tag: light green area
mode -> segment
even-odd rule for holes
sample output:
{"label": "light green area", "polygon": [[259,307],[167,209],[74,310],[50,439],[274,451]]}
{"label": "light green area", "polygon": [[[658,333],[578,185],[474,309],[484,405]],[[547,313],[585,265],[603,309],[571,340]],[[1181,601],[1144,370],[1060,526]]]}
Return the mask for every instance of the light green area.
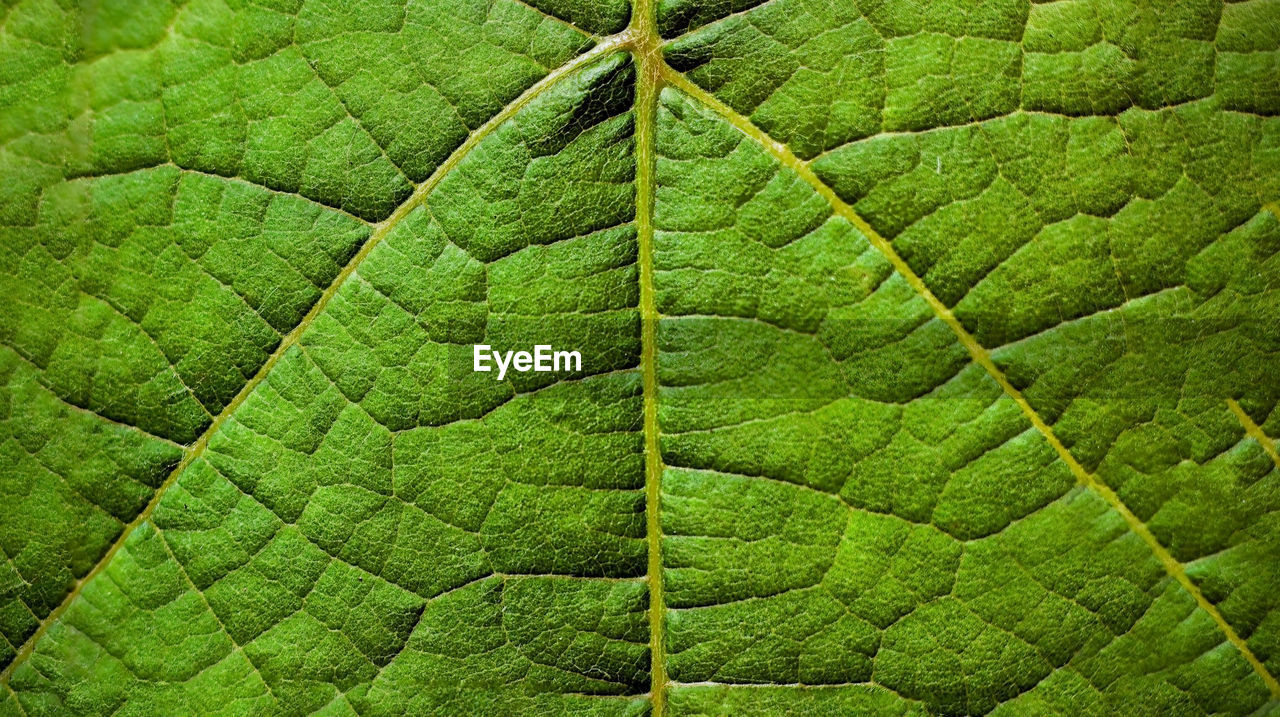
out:
{"label": "light green area", "polygon": [[[0,714],[675,714],[1259,714],[1280,700],[1280,372],[1280,1],[718,0],[375,0],[347,3],[312,0],[17,0],[0,15]],[[473,373],[472,344],[580,350],[583,368],[568,373]],[[662,88],[652,117],[636,109],[637,90],[656,79],[658,61],[711,95]],[[658,454],[646,455],[646,405],[656,408]],[[671,684],[652,684],[655,639]],[[1064,454],[1106,488],[1081,484]]]}

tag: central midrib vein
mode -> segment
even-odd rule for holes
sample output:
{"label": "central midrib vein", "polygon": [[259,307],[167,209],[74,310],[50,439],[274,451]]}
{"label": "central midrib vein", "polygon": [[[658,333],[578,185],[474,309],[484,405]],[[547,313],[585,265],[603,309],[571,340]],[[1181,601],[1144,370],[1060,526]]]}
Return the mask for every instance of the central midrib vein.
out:
{"label": "central midrib vein", "polygon": [[631,31],[634,38],[632,50],[637,66],[635,118],[636,162],[636,213],[642,334],[643,422],[644,437],[647,562],[647,580],[649,591],[650,660],[651,680],[650,699],[653,717],[662,717],[666,710],[667,685],[664,624],[665,620],[661,555],[662,539],[660,510],[662,465],[658,439],[657,394],[657,325],[659,317],[656,305],[654,271],[654,214],[656,179],[656,108],[662,80],[661,42],[656,27],[655,8],[651,0],[633,0]]}

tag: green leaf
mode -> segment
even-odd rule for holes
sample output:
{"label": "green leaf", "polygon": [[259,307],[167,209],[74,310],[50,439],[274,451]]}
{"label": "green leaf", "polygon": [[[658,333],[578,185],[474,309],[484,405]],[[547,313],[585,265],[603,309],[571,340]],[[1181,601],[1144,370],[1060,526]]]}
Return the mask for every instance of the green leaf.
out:
{"label": "green leaf", "polygon": [[[159,2],[18,0],[0,15],[0,383],[0,714],[1201,714],[1249,714],[1274,708],[1280,698],[1280,373],[1280,3],[1074,1],[564,0]],[[472,345],[507,351],[545,344],[582,353],[582,366],[554,373],[473,372]]]}

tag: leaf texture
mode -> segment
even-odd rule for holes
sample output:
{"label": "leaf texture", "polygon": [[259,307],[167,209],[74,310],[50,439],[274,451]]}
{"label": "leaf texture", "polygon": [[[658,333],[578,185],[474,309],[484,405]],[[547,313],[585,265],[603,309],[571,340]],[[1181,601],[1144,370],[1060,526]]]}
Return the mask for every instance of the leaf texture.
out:
{"label": "leaf texture", "polygon": [[[1061,0],[1054,1],[576,0],[67,2],[23,0],[5,6],[0,32],[0,526],[0,714],[1252,714],[1280,700],[1280,372],[1280,2]],[[582,352],[581,369],[553,374],[472,372],[472,344],[515,350],[545,343]]]}

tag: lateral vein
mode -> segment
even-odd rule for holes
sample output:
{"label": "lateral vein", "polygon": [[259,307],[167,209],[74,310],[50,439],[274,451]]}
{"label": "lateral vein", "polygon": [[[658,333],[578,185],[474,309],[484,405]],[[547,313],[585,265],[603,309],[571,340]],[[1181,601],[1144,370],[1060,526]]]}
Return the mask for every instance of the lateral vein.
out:
{"label": "lateral vein", "polygon": [[856,227],[952,331],[971,356],[999,385],[1046,440],[1080,483],[1095,492],[1120,514],[1130,529],[1145,542],[1170,576],[1180,584],[1212,619],[1231,644],[1237,648],[1267,686],[1273,696],[1280,697],[1280,683],[1253,653],[1246,643],[1187,575],[1183,566],[1128,507],[1113,490],[1079,463],[1045,421],[996,365],[987,350],[974,338],[953,313],[928,287],[886,239],[882,236],[811,169],[784,144],[774,139],[741,115],[664,62],[660,67],[664,82],[677,88],[718,114],[740,131],[760,144],[767,152],[813,187],[832,207],[835,213]]}

